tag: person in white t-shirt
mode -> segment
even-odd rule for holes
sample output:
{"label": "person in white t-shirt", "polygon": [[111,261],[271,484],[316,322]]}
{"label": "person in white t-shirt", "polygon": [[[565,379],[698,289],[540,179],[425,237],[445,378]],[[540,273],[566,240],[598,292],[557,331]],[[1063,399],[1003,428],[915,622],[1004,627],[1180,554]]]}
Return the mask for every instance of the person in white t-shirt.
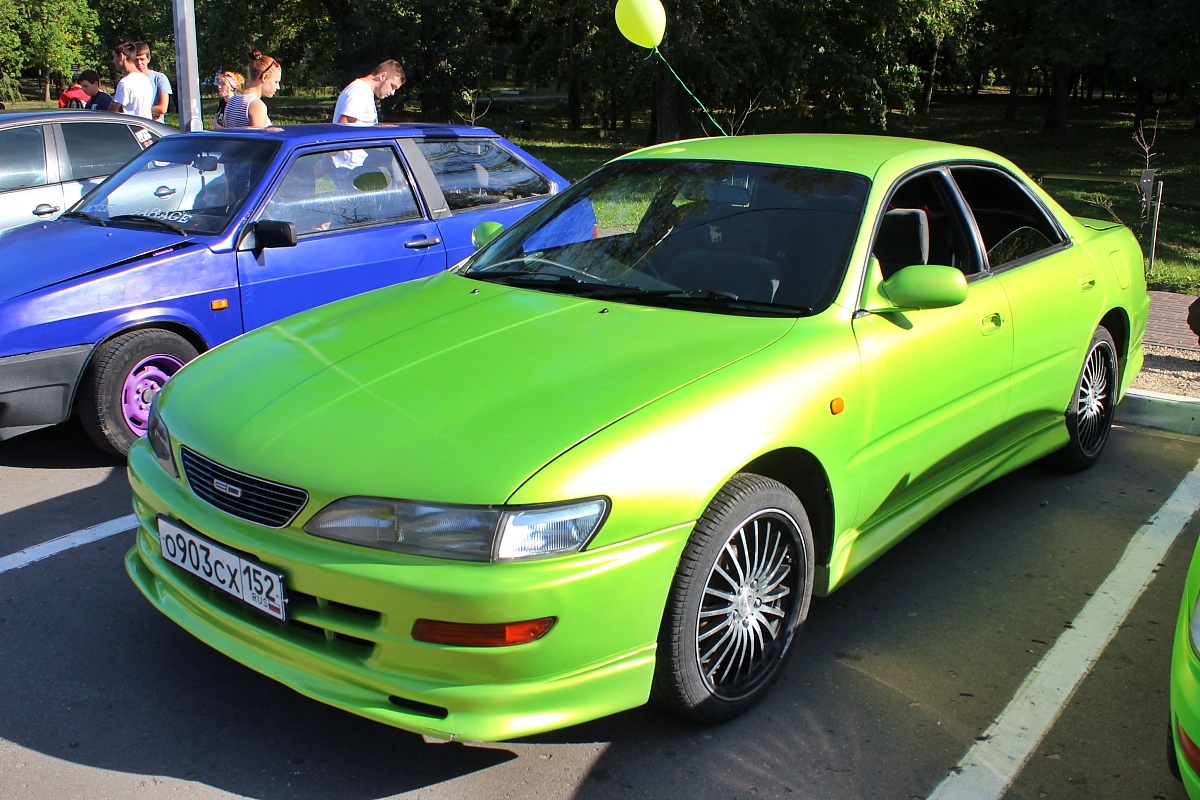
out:
{"label": "person in white t-shirt", "polygon": [[152,116],[155,121],[165,122],[165,113],[168,108],[170,97],[173,93],[170,81],[164,73],[149,69],[151,54],[149,45],[143,42],[134,42],[137,49],[136,63],[140,72],[150,80],[153,92]]}
{"label": "person in white t-shirt", "polygon": [[356,79],[344,88],[340,94],[333,113],[333,122],[346,124],[369,125],[378,123],[376,99],[382,99],[392,96],[405,81],[405,72],[396,60],[387,60],[376,66],[372,73]]}
{"label": "person in white t-shirt", "polygon": [[150,119],[154,100],[154,91],[150,80],[139,71],[136,61],[137,49],[133,42],[126,41],[118,44],[112,49],[112,63],[122,75],[114,93],[109,111],[121,112]]}

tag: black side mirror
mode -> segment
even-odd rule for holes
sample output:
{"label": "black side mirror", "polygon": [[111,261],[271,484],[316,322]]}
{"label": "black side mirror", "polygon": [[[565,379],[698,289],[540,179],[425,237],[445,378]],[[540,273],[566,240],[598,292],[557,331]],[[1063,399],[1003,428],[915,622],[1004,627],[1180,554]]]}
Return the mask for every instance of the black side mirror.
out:
{"label": "black side mirror", "polygon": [[257,222],[254,229],[257,248],[269,248],[294,247],[297,243],[297,236],[293,222],[270,220],[262,220]]}

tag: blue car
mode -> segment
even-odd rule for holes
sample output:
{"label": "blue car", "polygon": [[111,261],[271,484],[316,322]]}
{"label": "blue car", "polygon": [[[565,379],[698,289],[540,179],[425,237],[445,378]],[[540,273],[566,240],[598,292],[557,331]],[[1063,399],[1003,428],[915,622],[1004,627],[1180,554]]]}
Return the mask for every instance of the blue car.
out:
{"label": "blue car", "polygon": [[[240,132],[192,133],[166,137],[143,152],[53,222],[34,223],[0,233],[0,438],[61,422],[77,411],[90,437],[104,450],[121,455],[145,432],[151,400],[167,379],[198,353],[249,330],[310,307],[447,269],[473,252],[472,230],[483,221],[510,225],[568,184],[553,170],[488,129],[451,125],[349,126],[325,124]],[[239,392],[254,392],[254,375],[213,402],[235,402]]]}

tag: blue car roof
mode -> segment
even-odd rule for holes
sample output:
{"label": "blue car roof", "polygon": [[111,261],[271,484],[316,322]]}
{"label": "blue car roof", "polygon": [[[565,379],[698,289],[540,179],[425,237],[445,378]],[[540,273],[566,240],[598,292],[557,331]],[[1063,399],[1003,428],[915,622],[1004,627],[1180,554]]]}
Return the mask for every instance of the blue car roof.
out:
{"label": "blue car roof", "polygon": [[498,134],[487,128],[451,124],[387,123],[367,126],[326,123],[316,123],[268,127],[264,129],[229,129],[222,131],[197,131],[183,136],[195,135],[248,136],[285,142],[291,146],[392,137],[435,138],[500,138]]}

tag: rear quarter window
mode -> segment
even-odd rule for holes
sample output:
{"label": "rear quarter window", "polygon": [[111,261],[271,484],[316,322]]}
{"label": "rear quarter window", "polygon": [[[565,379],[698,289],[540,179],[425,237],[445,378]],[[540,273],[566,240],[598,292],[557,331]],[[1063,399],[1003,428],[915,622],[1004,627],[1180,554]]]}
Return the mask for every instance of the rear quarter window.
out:
{"label": "rear quarter window", "polygon": [[524,163],[518,157],[490,139],[461,139],[450,141],[425,140],[417,143],[432,170],[451,212],[506,202],[550,194],[551,189],[549,181]]}

